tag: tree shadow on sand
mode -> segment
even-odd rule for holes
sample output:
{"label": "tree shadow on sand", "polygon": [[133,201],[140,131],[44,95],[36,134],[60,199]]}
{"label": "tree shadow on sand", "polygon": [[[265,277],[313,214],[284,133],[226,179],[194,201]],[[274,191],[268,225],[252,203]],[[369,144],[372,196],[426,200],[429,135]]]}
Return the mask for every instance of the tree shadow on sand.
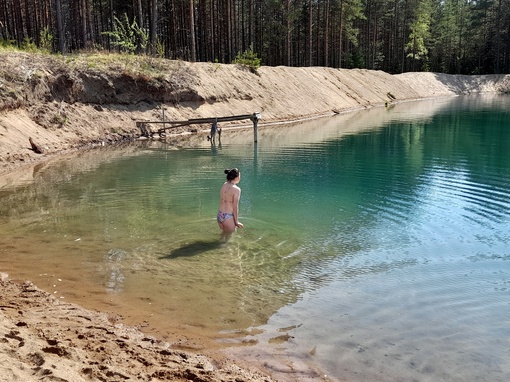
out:
{"label": "tree shadow on sand", "polygon": [[182,257],[189,257],[197,255],[219,248],[225,244],[224,242],[218,240],[214,240],[208,241],[201,240],[195,242],[186,244],[180,247],[170,251],[169,253],[162,256],[158,259],[172,259]]}

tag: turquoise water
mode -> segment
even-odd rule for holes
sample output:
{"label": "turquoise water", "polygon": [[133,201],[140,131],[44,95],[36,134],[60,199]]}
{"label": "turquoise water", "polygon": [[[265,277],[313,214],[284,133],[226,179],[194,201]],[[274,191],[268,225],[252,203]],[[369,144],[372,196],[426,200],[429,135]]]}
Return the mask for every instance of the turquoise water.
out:
{"label": "turquoise water", "polygon": [[[222,344],[234,346],[229,353],[265,366],[283,380],[311,380],[326,375],[330,380],[377,381],[419,380],[506,381],[510,376],[510,155],[510,96],[477,96],[399,104],[390,109],[373,109],[290,126],[261,127],[257,146],[250,130],[228,130],[223,133],[221,145],[213,147],[200,135],[183,142],[144,142],[122,148],[99,150],[37,168],[27,182],[0,188],[0,270],[29,279],[63,298],[82,303],[93,300],[101,309],[114,312],[171,338],[172,328],[205,334]],[[221,243],[215,217],[224,168],[235,167],[241,169],[240,221],[246,225],[227,243]]]}

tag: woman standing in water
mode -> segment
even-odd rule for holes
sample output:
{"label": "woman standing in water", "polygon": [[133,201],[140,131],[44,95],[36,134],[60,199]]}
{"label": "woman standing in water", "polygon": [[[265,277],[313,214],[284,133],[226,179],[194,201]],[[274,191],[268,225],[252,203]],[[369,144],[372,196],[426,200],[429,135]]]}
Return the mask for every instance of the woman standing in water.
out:
{"label": "woman standing in water", "polygon": [[238,217],[239,202],[241,193],[241,189],[237,185],[240,180],[240,171],[236,168],[225,171],[227,181],[223,185],[220,190],[220,195],[219,210],[217,216],[218,225],[223,230],[222,237],[228,239],[233,232],[239,227],[244,228],[243,224],[239,222]]}

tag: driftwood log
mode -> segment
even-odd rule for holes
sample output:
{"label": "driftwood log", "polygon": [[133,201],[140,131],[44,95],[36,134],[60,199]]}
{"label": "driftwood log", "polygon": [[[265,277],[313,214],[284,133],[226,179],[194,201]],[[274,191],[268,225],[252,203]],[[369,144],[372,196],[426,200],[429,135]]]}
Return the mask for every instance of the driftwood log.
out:
{"label": "driftwood log", "polygon": [[34,140],[30,137],[29,136],[29,141],[31,146],[31,150],[38,154],[42,154],[43,152],[41,148],[32,141]]}

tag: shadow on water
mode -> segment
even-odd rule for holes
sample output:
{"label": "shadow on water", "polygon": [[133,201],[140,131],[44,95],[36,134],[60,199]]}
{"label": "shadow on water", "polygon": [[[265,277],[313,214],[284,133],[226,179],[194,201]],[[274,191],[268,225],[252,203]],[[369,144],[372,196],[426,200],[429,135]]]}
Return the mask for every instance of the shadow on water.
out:
{"label": "shadow on water", "polygon": [[201,254],[205,252],[211,251],[220,247],[226,243],[218,240],[214,240],[208,241],[201,240],[195,242],[186,244],[169,252],[169,253],[162,256],[158,259],[172,259],[182,257],[189,257]]}

